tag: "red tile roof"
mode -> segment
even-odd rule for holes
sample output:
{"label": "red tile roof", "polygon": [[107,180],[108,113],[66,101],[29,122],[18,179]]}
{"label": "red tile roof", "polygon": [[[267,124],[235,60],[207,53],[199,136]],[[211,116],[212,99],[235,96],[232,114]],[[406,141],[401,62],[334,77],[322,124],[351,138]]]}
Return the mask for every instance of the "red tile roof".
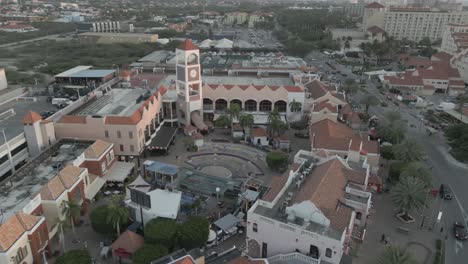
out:
{"label": "red tile roof", "polygon": [[214,90],[217,89],[221,89],[230,90],[235,87],[239,87],[240,89],[246,91],[244,90],[254,89],[258,91],[265,89],[269,89],[273,91],[275,91],[279,89],[284,89],[289,92],[302,92],[305,90],[300,86],[278,86],[258,85],[253,86],[249,85],[236,85],[216,84],[205,84],[205,88],[210,88]]}
{"label": "red tile roof", "polygon": [[194,264],[196,263],[190,255],[187,255],[174,261],[169,264]]}
{"label": "red tile roof", "polygon": [[24,124],[31,124],[36,122],[42,120],[42,116],[37,113],[33,111],[28,111],[26,115],[23,117],[22,122]]}
{"label": "red tile roof", "polygon": [[86,116],[69,115],[65,115],[57,122],[60,123],[69,123],[82,124],[86,124]]}
{"label": "red tile roof", "polygon": [[249,257],[244,256],[240,256],[236,258],[227,262],[227,264],[264,264],[269,263],[264,260],[254,260],[247,258]]}
{"label": "red tile roof", "polygon": [[0,225],[0,252],[6,252],[24,233],[24,232],[32,230],[39,222],[41,219],[41,217],[27,214],[23,213],[17,213]]}
{"label": "red tile roof", "polygon": [[356,183],[362,185],[365,183],[366,173],[356,171],[347,166],[340,158],[335,158],[318,165],[312,170],[311,175],[307,176],[302,186],[294,195],[293,200],[296,204],[305,201],[310,201],[323,212],[330,221],[332,227],[339,230],[344,230],[349,224],[352,209],[341,203],[341,201],[344,197],[346,185],[350,182]]}
{"label": "red tile roof", "polygon": [[317,112],[322,110],[326,108],[333,113],[337,113],[338,112],[337,108],[338,107],[331,104],[330,104],[328,100],[324,101],[322,101],[317,104],[314,104],[313,107],[313,112]]}
{"label": "red tile roof", "polygon": [[442,61],[449,61],[452,57],[453,56],[445,52],[438,52],[432,55],[431,59],[436,58]]}
{"label": "red tile roof", "polygon": [[336,90],[334,86],[328,85],[316,79],[311,82],[307,83],[305,86],[307,90],[311,95],[313,99],[316,99],[321,97],[325,95],[326,93],[331,92],[336,92]]}
{"label": "red tile roof", "polygon": [[282,175],[272,176],[270,183],[270,188],[266,194],[261,199],[268,202],[272,202],[276,197],[284,186],[287,181],[289,173],[290,172],[287,172]]}
{"label": "red tile roof", "polygon": [[365,6],[365,8],[377,9],[384,8],[386,7],[384,6],[383,5],[376,2],[373,2]]}
{"label": "red tile roof", "polygon": [[373,26],[368,28],[367,27],[367,31],[373,34],[384,34],[385,32],[386,31],[381,28],[377,26]]}
{"label": "red tile roof", "polygon": [[144,243],[144,238],[140,235],[133,232],[129,230],[126,230],[125,232],[120,235],[117,239],[111,246],[112,250],[124,249],[126,252],[132,254],[142,247],[143,247]]}
{"label": "red tile roof", "polygon": [[178,46],[177,49],[188,51],[189,50],[198,50],[198,47],[193,44],[189,39],[185,39],[185,41]]}

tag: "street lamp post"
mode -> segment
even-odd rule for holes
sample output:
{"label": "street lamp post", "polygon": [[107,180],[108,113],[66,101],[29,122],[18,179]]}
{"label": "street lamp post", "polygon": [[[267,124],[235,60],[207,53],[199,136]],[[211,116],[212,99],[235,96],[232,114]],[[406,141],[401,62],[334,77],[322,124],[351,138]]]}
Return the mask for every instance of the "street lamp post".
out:
{"label": "street lamp post", "polygon": [[220,218],[219,201],[219,196],[220,188],[218,187],[216,187],[216,195],[217,199],[218,213],[218,219]]}

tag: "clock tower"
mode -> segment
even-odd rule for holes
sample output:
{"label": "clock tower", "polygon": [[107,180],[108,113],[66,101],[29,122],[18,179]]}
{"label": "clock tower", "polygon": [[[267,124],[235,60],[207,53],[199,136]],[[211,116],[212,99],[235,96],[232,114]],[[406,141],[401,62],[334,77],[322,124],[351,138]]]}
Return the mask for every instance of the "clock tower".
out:
{"label": "clock tower", "polygon": [[203,116],[203,105],[201,72],[199,58],[199,49],[190,40],[186,39],[176,50],[176,89],[178,101],[178,116],[179,122],[187,126],[193,124],[200,129],[204,129],[204,124],[202,120]]}

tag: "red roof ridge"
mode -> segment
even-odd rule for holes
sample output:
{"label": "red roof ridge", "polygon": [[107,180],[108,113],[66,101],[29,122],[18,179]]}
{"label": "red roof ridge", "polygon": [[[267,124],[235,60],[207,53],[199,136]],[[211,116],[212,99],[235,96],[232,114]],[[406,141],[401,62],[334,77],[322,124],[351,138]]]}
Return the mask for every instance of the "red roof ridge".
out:
{"label": "red roof ridge", "polygon": [[42,116],[39,114],[33,111],[28,111],[24,117],[23,116],[22,123],[25,124],[32,124],[38,121],[42,120]]}
{"label": "red roof ridge", "polygon": [[178,46],[177,49],[188,51],[186,50],[198,50],[198,47],[193,44],[191,40],[187,39],[185,39],[185,41]]}

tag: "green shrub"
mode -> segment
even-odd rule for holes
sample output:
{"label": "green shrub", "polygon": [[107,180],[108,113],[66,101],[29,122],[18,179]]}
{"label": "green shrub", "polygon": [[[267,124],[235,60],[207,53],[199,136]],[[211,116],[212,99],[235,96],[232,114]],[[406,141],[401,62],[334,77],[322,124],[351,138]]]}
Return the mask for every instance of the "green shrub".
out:
{"label": "green shrub", "polygon": [[145,225],[144,230],[145,238],[146,242],[154,244],[161,244],[165,246],[170,249],[175,245],[178,225],[175,220],[162,218],[155,218],[150,221]]}
{"label": "green shrub", "polygon": [[145,244],[142,248],[138,249],[133,255],[132,260],[134,264],[145,264],[149,263],[154,260],[162,257],[168,254],[169,253],[168,249],[164,246],[159,244],[154,245],[152,244]]}
{"label": "green shrub", "polygon": [[87,250],[71,250],[62,255],[63,256],[58,257],[55,263],[58,264],[91,264],[91,258]]}
{"label": "green shrub", "polygon": [[107,223],[108,206],[104,205],[99,207],[98,207],[93,210],[90,215],[90,219],[91,225],[94,231],[95,231],[102,234],[113,234],[115,231],[113,227]]}
{"label": "green shrub", "polygon": [[269,168],[273,169],[274,170],[281,170],[281,168],[285,168],[287,166],[288,156],[287,154],[281,151],[272,151],[268,153],[266,157],[266,162]]}

